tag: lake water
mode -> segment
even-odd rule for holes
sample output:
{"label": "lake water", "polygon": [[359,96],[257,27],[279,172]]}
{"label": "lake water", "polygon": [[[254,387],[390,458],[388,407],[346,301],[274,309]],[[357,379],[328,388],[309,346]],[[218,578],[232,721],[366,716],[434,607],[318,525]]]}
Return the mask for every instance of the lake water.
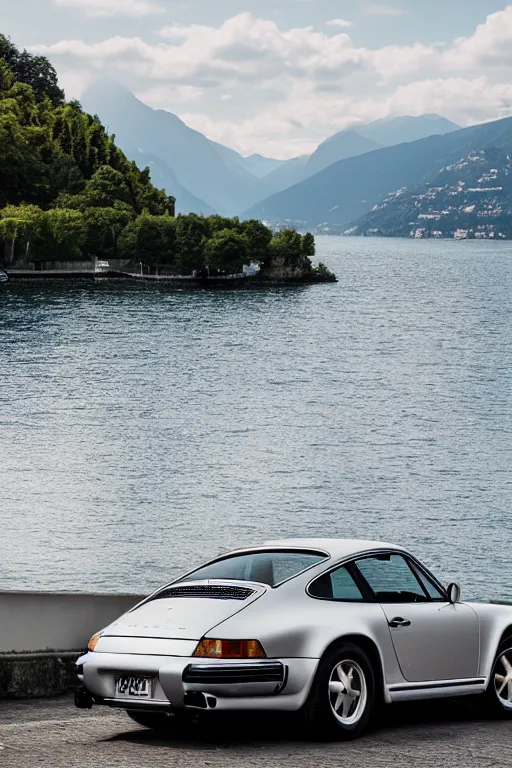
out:
{"label": "lake water", "polygon": [[446,581],[460,578],[465,597],[511,599],[512,481],[512,244],[318,238],[319,257],[338,273],[339,284],[239,292],[173,291],[161,284],[30,282],[0,287],[0,589],[103,591],[147,591],[221,551],[279,536],[363,537],[395,541],[409,546]]}

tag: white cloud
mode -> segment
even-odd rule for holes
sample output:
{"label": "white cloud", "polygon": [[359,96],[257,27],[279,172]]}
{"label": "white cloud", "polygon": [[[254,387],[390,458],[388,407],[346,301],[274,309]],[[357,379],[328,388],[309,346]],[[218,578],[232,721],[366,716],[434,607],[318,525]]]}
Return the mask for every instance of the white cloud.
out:
{"label": "white cloud", "polygon": [[381,82],[387,83],[393,80],[406,78],[410,80],[413,76],[425,72],[435,72],[439,62],[439,52],[436,48],[417,43],[411,46],[402,46],[394,45],[385,47],[372,52],[371,59],[376,70],[382,78]]}
{"label": "white cloud", "polygon": [[345,127],[395,114],[417,115],[436,111],[464,125],[512,113],[512,87],[509,74],[512,63],[512,7],[491,16],[471,36],[446,45],[395,45],[372,49],[356,45],[343,27],[326,32],[313,27],[281,28],[276,22],[243,12],[217,26],[173,24],[160,30],[160,42],[151,43],[139,37],[114,37],[95,43],[67,39],[50,46],[38,46],[37,50],[49,56],[65,79],[68,95],[79,97],[81,84],[88,80],[84,73],[105,71],[124,82],[150,105],[176,112],[193,127],[248,154],[256,152],[284,157],[310,152],[323,138]]}
{"label": "white cloud", "polygon": [[367,6],[365,10],[368,14],[372,15],[389,16],[400,16],[405,15],[406,11],[402,9],[393,6],[380,4],[372,4]]}
{"label": "white cloud", "polygon": [[506,9],[488,16],[485,23],[478,26],[475,32],[471,37],[458,39],[446,53],[444,59],[444,63],[447,68],[460,70],[491,67],[503,68],[512,65],[512,6],[508,6]]}
{"label": "white cloud", "polygon": [[329,26],[331,26],[341,28],[349,28],[353,26],[353,22],[343,19],[339,18],[337,19],[333,19],[325,23]]}
{"label": "white cloud", "polygon": [[142,90],[136,90],[136,95],[140,100],[156,109],[163,109],[167,108],[169,104],[178,105],[194,102],[199,100],[203,94],[203,89],[190,85],[185,85],[175,86],[164,84],[158,84]]}
{"label": "white cloud", "polygon": [[341,33],[329,36],[310,27],[281,31],[275,22],[256,18],[249,13],[243,13],[226,21],[218,28],[199,25],[183,26],[175,24],[160,31],[160,35],[171,42],[152,45],[139,38],[115,37],[93,44],[77,40],[62,41],[50,46],[38,46],[37,50],[52,56],[65,56],[69,59],[81,58],[99,66],[109,63],[109,67],[125,69],[127,64],[138,74],[153,80],[159,80],[210,87],[222,84],[253,82],[257,88],[276,88],[281,91],[287,88],[286,78],[309,77],[321,78],[343,77],[372,64],[366,50],[354,48],[347,34]]}
{"label": "white cloud", "polygon": [[398,88],[390,99],[390,105],[394,113],[402,113],[405,107],[411,115],[420,115],[429,112],[446,112],[446,105],[450,104],[461,123],[484,122],[492,118],[496,119],[512,114],[512,85],[505,83],[493,84],[484,76],[472,78],[461,77],[429,80],[417,82]]}
{"label": "white cloud", "polygon": [[97,73],[91,72],[90,69],[83,68],[81,69],[66,69],[61,72],[59,78],[59,85],[65,90],[66,94],[70,94],[70,98],[79,97],[94,81]]}
{"label": "white cloud", "polygon": [[97,17],[118,15],[121,16],[140,17],[152,14],[164,12],[164,9],[150,0],[53,0],[56,5],[63,7],[69,7],[81,9],[89,16]]}

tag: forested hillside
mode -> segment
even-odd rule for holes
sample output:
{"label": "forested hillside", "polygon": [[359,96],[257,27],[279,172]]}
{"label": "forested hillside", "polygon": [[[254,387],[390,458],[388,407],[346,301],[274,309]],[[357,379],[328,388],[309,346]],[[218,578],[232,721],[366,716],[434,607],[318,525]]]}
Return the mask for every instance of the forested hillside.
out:
{"label": "forested hillside", "polygon": [[259,261],[266,270],[293,270],[301,276],[312,271],[310,257],[314,255],[314,239],[291,231],[275,234],[257,220],[242,222],[213,215],[206,217],[194,215],[174,217],[174,199],[152,185],[149,168],[142,170],[119,149],[98,118],[85,113],[79,103],[66,101],[58,82],[56,72],[47,59],[18,51],[8,38],[0,36],[0,263],[4,266],[28,266],[33,263],[98,258],[122,258],[153,267],[164,264],[182,275],[205,268],[223,273],[237,273],[252,260]]}
{"label": "forested hillside", "polygon": [[83,112],[79,104],[65,102],[64,95],[58,86],[56,73],[46,59],[19,52],[3,35],[0,39],[0,184],[0,235],[8,248],[10,262],[19,258],[21,246],[25,256],[77,256],[82,249],[89,247],[102,251],[116,246],[118,236],[126,224],[144,211],[153,216],[168,215],[172,210],[172,200],[151,184],[149,170],[142,171],[119,150],[98,119]]}

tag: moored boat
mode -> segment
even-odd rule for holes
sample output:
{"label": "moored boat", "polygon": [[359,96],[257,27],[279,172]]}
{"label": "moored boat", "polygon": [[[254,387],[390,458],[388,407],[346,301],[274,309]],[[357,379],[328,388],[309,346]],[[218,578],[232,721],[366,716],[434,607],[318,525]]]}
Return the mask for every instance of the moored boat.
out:
{"label": "moored boat", "polygon": [[0,283],[5,283],[9,281],[9,277],[6,271],[0,268]]}

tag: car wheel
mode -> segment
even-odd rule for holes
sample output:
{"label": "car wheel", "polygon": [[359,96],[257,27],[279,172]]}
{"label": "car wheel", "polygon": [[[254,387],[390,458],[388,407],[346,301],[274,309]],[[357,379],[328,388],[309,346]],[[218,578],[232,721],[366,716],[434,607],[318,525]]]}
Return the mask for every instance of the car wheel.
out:
{"label": "car wheel", "polygon": [[505,718],[512,718],[512,640],[509,640],[499,648],[493,668],[490,681],[486,693],[486,710],[491,716]]}
{"label": "car wheel", "polygon": [[352,739],[361,736],[369,726],[373,718],[375,707],[375,680],[371,663],[364,651],[356,645],[346,643],[339,646],[321,660],[310,694],[302,713],[306,725],[311,734],[321,738]]}
{"label": "car wheel", "polygon": [[139,725],[149,729],[161,731],[170,729],[174,722],[174,717],[168,714],[162,712],[158,713],[153,712],[148,713],[137,711],[127,711],[128,716]]}

